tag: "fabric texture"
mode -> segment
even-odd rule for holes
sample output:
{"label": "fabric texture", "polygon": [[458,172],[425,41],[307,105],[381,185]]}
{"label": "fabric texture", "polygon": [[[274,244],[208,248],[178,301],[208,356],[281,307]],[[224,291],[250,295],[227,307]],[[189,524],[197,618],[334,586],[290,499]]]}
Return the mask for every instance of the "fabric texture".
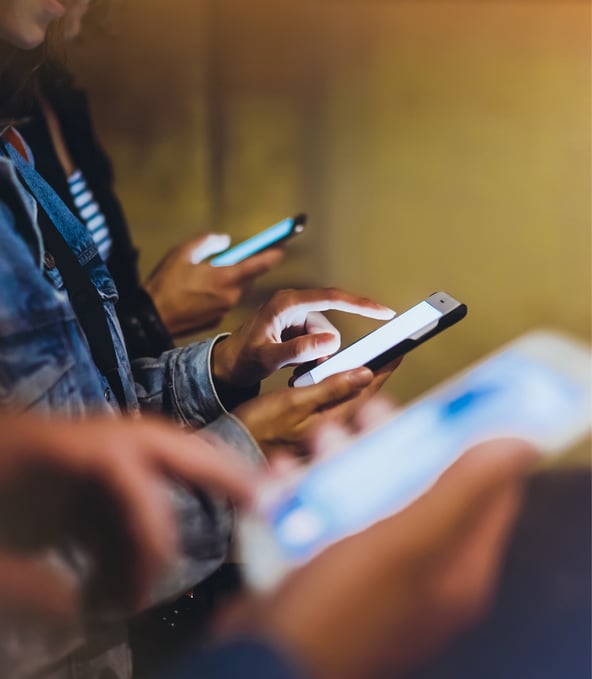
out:
{"label": "fabric texture", "polygon": [[78,215],[86,226],[99,251],[100,255],[104,262],[108,261],[112,247],[112,241],[108,226],[106,222],[105,217],[102,213],[87,182],[82,170],[77,169],[67,178],[70,193]]}
{"label": "fabric texture", "polygon": [[[62,224],[63,233],[81,263],[86,267],[102,299],[119,362],[118,370],[125,387],[128,412],[144,410],[157,411],[192,427],[203,426],[217,420],[212,432],[238,444],[248,457],[257,460],[260,454],[253,441],[236,419],[226,414],[211,380],[209,360],[213,340],[170,351],[156,359],[129,363],[116,312],[117,290],[87,230],[70,214],[65,214],[62,203],[19,155],[12,154],[12,159],[0,157],[0,287],[5,293],[0,298],[0,407],[64,414],[77,417],[99,412],[112,413],[117,410],[104,376],[99,373],[91,357],[87,340],[74,313],[57,268],[45,250],[37,225],[37,206],[30,194],[24,190],[15,170],[15,163],[25,173],[29,172],[36,191],[45,195]],[[232,527],[232,509],[222,502],[171,483],[171,496],[177,511],[182,557],[153,592],[154,603],[171,599],[189,589],[213,571],[224,558]],[[3,639],[11,639],[12,647],[22,649],[30,666],[39,666],[56,660],[57,647],[68,648],[72,643],[72,636],[56,644],[55,630],[48,630],[45,639],[39,630],[31,640],[31,630],[12,629],[2,620]],[[19,676],[17,666],[6,666],[15,658],[22,658],[23,654],[8,654],[0,641],[0,664],[4,676]],[[73,673],[73,666],[80,668],[81,658],[71,656],[60,677],[87,676]],[[126,661],[111,669],[117,679],[129,678]],[[121,625],[121,637],[112,644],[125,646],[125,628]],[[88,642],[96,645],[104,631],[100,630]]]}
{"label": "fabric texture", "polygon": [[[116,308],[130,358],[156,356],[175,346],[150,297],[141,285],[137,265],[138,253],[132,242],[124,213],[113,189],[114,178],[111,164],[96,136],[86,95],[72,86],[71,80],[67,74],[58,73],[43,65],[40,70],[40,84],[43,95],[55,111],[73,162],[83,173],[88,186],[108,226],[113,245],[106,262],[120,292]],[[53,146],[48,127],[39,104],[35,102],[26,121],[19,125],[19,130],[32,150],[38,171],[48,182],[72,212],[77,213],[68,181]]]}

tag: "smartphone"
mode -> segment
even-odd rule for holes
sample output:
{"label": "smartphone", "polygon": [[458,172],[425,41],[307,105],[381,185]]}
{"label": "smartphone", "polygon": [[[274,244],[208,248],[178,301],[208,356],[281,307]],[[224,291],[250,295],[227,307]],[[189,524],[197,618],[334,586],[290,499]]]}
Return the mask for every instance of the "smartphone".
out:
{"label": "smartphone", "polygon": [[300,214],[294,217],[283,220],[282,221],[246,240],[228,249],[210,260],[211,266],[232,266],[255,254],[280,243],[302,232],[307,221],[307,216],[304,214]]}
{"label": "smartphone", "polygon": [[329,545],[401,510],[433,485],[444,471],[472,445],[497,437],[517,437],[527,440],[544,453],[557,453],[587,435],[591,429],[592,389],[591,383],[592,355],[590,349],[569,338],[553,333],[539,332],[524,336],[408,406],[387,423],[355,440],[343,451],[267,487],[260,495],[252,511],[241,519],[239,526],[240,542],[246,577],[253,587],[264,588],[274,585],[289,570],[313,557]]}
{"label": "smartphone", "polygon": [[293,385],[297,387],[315,384],[332,375],[363,366],[376,370],[394,359],[407,353],[424,342],[461,320],[467,313],[467,306],[443,292],[436,292],[412,308],[338,352],[333,356],[295,379]]}

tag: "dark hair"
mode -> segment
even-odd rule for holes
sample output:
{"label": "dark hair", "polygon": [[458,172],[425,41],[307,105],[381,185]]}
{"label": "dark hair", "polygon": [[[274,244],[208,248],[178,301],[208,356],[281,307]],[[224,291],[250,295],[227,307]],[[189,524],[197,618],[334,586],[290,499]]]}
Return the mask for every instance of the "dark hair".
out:
{"label": "dark hair", "polygon": [[61,24],[58,22],[50,26],[45,42],[40,46],[31,50],[25,50],[17,48],[0,40],[0,126],[4,126],[14,124],[28,116],[34,98],[36,78],[38,71],[43,64],[53,63],[57,65],[63,61],[63,32]]}
{"label": "dark hair", "polygon": [[[67,65],[63,26],[62,22],[58,21],[49,26],[46,41],[34,50],[22,50],[0,41],[0,129],[8,125],[15,125],[26,120],[30,112],[38,85],[43,90],[45,86],[62,87],[66,92],[72,84],[72,77]],[[94,34],[114,35],[114,12],[119,6],[118,0],[93,0],[85,17],[82,40]]]}

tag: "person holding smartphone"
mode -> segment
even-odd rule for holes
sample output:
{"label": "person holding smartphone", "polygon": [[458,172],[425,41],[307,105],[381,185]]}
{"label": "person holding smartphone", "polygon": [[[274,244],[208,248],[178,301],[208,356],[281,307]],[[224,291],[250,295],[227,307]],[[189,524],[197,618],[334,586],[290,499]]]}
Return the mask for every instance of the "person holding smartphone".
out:
{"label": "person holding smartphone", "polygon": [[[10,122],[23,118],[21,97],[30,81],[37,54],[20,52],[40,45],[50,25],[64,14],[67,8],[59,2],[7,0],[0,5],[0,50],[6,69],[0,82],[0,112],[4,124],[0,141],[0,285],[5,292],[0,301],[0,405],[59,413],[80,419],[99,413],[157,412],[190,428],[206,428],[208,435],[218,435],[254,464],[263,464],[263,456],[243,414],[242,420],[229,412],[249,401],[250,413],[259,408],[258,422],[268,415],[266,400],[256,398],[260,380],[282,367],[320,358],[338,350],[339,334],[321,313],[328,308],[388,320],[394,312],[369,300],[336,289],[279,292],[236,332],[130,362],[116,315],[117,289],[87,228],[81,224],[32,165],[30,151]],[[153,593],[153,604],[170,600],[195,586],[223,562],[232,530],[233,512],[227,503],[171,480],[182,551],[165,584]],[[298,418],[288,389],[275,393],[275,430],[291,428],[298,437],[304,435],[307,423],[319,411],[325,412],[376,387],[377,381],[368,369],[346,372],[300,393]],[[104,663],[121,679],[130,675],[126,620],[111,628],[98,631],[93,650],[89,647],[75,660],[89,670],[93,663]],[[59,670],[67,672],[67,662]]]}

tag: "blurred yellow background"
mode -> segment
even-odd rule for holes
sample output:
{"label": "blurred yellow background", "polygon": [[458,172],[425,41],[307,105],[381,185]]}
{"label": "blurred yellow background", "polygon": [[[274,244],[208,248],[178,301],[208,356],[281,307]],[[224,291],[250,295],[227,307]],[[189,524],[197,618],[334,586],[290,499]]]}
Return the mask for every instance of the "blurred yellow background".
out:
{"label": "blurred yellow background", "polygon": [[[469,304],[469,318],[410,355],[390,382],[390,391],[405,401],[483,354],[534,326],[558,327],[590,342],[591,178],[590,2],[584,1],[505,1],[239,0],[121,0],[113,18],[113,35],[92,35],[74,49],[70,60],[90,92],[100,133],[115,162],[120,193],[147,272],[174,243],[205,230],[228,231],[237,241],[295,212],[307,211],[310,218],[307,234],[290,244],[287,258],[278,271],[259,282],[247,304],[254,305],[280,286],[336,285],[371,296],[402,311],[436,290],[444,290]],[[373,326],[361,319],[332,316],[348,342]],[[232,329],[248,311],[248,306],[226,320],[224,329]]]}

